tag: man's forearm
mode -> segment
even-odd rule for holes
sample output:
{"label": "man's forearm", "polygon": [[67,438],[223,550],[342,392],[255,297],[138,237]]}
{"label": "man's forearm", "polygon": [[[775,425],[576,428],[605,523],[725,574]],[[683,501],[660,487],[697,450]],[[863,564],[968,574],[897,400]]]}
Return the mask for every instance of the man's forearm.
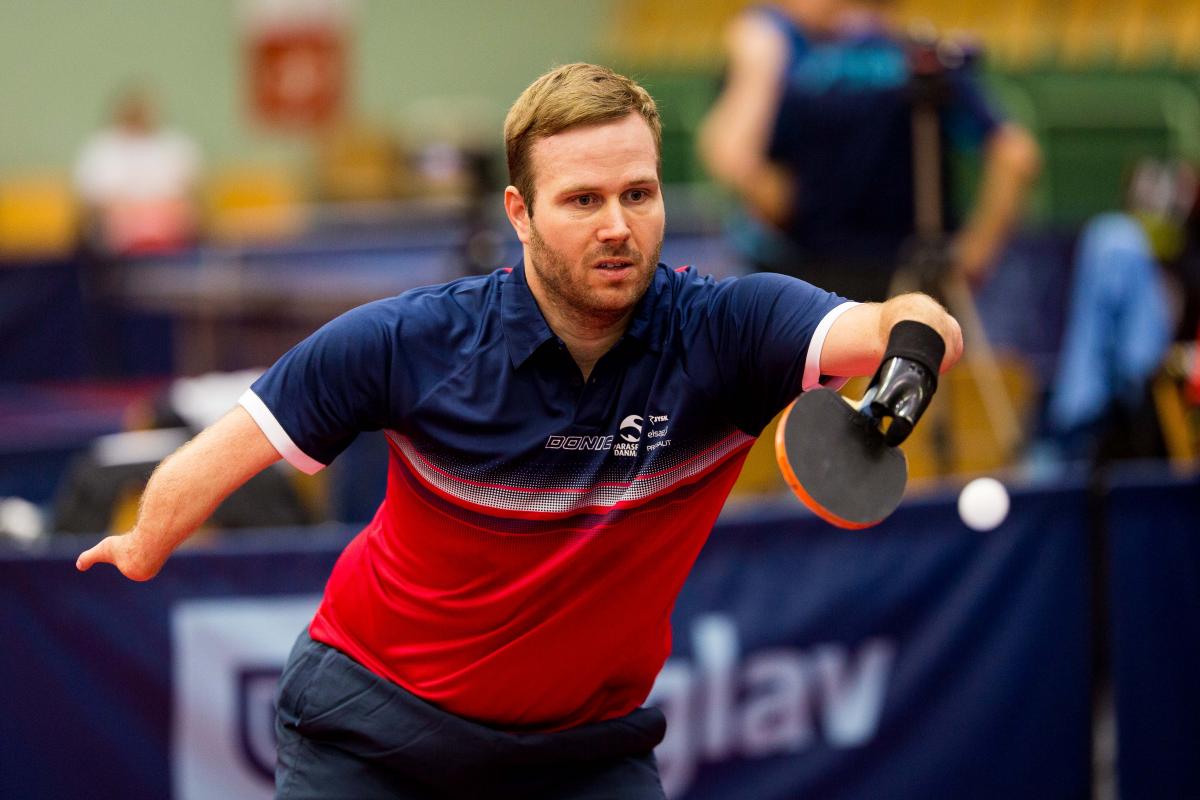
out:
{"label": "man's forearm", "polygon": [[914,293],[897,296],[884,303],[867,303],[851,308],[837,318],[826,334],[820,357],[821,374],[847,377],[872,374],[880,365],[893,329],[898,322],[909,320],[923,323],[934,329],[944,341],[945,353],[940,369],[943,373],[956,362],[962,351],[962,336],[957,322],[933,299],[923,294]]}
{"label": "man's forearm", "polygon": [[972,212],[956,241],[956,261],[964,276],[975,283],[981,280],[993,265],[1013,229],[1019,221],[1029,192],[1040,172],[1041,158],[1036,142],[1028,132],[1016,125],[1006,125],[988,143],[978,195]]}
{"label": "man's forearm", "polygon": [[761,162],[731,182],[732,188],[738,193],[754,215],[766,222],[779,228],[786,226],[794,201],[793,181],[785,170],[768,162]]}
{"label": "man's forearm", "polygon": [[143,494],[136,523],[130,535],[139,540],[149,552],[169,554],[200,527],[222,501],[240,486],[245,480],[231,480],[232,476],[222,466],[219,453],[201,435],[162,462],[152,475]]}
{"label": "man's forearm", "polygon": [[879,341],[882,347],[888,341],[893,327],[901,321],[908,320],[922,323],[934,329],[941,337],[945,344],[945,354],[940,368],[943,372],[953,366],[961,355],[963,346],[961,330],[956,320],[938,303],[928,296],[920,293],[911,293],[897,296],[881,305],[879,317]]}
{"label": "man's forearm", "polygon": [[711,175],[738,195],[756,216],[778,226],[787,219],[792,203],[792,182],[788,173],[765,157],[766,146],[765,133],[756,130],[744,119],[740,119],[727,101],[714,109],[702,127],[697,146],[698,153]]}
{"label": "man's forearm", "polygon": [[97,562],[113,563],[124,574],[134,580],[147,580],[156,574],[173,551],[203,523],[223,500],[257,473],[279,459],[279,455],[246,411],[239,406],[162,462],[147,484],[135,526],[128,534],[107,538],[80,556],[79,567],[85,570]]}

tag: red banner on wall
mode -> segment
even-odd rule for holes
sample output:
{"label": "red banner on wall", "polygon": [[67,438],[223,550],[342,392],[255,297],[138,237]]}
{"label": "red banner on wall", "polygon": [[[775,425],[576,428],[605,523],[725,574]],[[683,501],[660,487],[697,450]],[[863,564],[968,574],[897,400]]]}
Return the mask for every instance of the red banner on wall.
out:
{"label": "red banner on wall", "polygon": [[272,27],[254,31],[249,38],[248,56],[253,111],[258,121],[272,127],[295,128],[317,127],[335,117],[341,109],[346,95],[346,38],[339,26],[310,23],[277,28]]}

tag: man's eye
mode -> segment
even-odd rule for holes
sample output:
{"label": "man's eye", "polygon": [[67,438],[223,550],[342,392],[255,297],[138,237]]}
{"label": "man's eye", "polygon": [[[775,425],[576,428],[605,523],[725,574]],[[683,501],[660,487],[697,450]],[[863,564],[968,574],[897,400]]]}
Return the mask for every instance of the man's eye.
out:
{"label": "man's eye", "polygon": [[585,195],[575,198],[576,204],[580,206],[589,206],[594,204],[594,198],[589,195]]}

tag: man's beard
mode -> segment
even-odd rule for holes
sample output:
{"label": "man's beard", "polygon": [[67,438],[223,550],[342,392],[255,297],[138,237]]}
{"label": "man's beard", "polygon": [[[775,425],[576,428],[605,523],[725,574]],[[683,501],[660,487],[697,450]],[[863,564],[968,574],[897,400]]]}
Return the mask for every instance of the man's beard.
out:
{"label": "man's beard", "polygon": [[[567,316],[603,323],[617,321],[628,313],[644,295],[651,282],[661,253],[662,241],[657,242],[651,259],[646,260],[641,252],[627,242],[619,246],[607,247],[603,246],[586,254],[580,265],[573,265],[558,251],[550,247],[531,223],[530,253],[533,264],[527,265],[535,270],[548,296],[546,300]],[[587,272],[573,272],[572,267],[589,270],[593,268],[582,266],[606,258],[628,259],[633,262],[634,277],[625,288],[596,291],[588,285]]]}

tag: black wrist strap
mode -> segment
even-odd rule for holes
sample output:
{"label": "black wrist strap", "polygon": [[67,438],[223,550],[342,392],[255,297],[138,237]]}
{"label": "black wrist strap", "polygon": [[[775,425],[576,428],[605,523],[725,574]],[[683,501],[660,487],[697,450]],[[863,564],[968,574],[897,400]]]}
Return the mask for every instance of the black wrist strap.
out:
{"label": "black wrist strap", "polygon": [[911,320],[902,320],[892,327],[882,363],[886,363],[890,358],[897,357],[905,358],[918,363],[927,369],[936,386],[939,369],[945,353],[945,342],[937,331],[924,323]]}

